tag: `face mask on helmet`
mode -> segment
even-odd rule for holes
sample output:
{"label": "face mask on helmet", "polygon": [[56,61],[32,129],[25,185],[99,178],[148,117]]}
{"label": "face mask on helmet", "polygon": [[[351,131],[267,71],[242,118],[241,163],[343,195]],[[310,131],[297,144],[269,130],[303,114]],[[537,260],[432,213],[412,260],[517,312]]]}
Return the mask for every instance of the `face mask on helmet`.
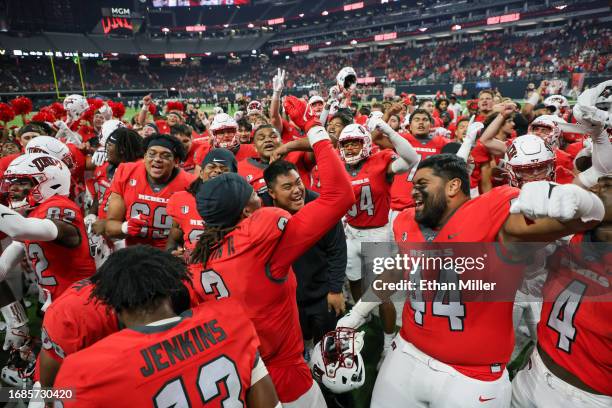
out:
{"label": "face mask on helmet", "polygon": [[363,340],[364,332],[357,332],[353,329],[347,328],[339,328],[326,334],[321,341],[315,347],[311,359],[312,372],[315,379],[320,382],[331,391],[335,393],[344,393],[361,387],[365,381],[365,373],[363,361],[360,352],[363,346]]}
{"label": "face mask on helmet", "polygon": [[63,104],[64,108],[67,112],[68,116],[70,120],[75,120],[81,116],[89,107],[87,100],[83,96],[74,94],[75,95],[70,95],[65,98]]}
{"label": "face mask on helmet", "polygon": [[351,67],[343,67],[339,72],[336,78],[338,87],[342,90],[352,90],[356,88],[357,80],[357,76],[355,70]]}
{"label": "face mask on helmet", "polygon": [[9,194],[9,200],[12,194],[15,199],[16,204],[22,200],[24,195],[27,201],[26,206],[32,207],[55,195],[68,196],[70,192],[70,172],[67,166],[61,161],[56,158],[46,154],[35,153],[20,156],[11,162],[4,175],[2,185],[2,190],[6,190]]}
{"label": "face mask on helmet", "polygon": [[[359,163],[361,161],[366,159],[370,156],[372,148],[372,142],[370,134],[366,128],[357,124],[350,124],[343,129],[338,139],[338,143],[340,150],[341,159],[347,164],[352,165]],[[360,152],[354,155],[352,151],[348,152],[346,148],[346,144],[350,144],[350,142],[361,142],[362,146]]]}
{"label": "face mask on helmet", "polygon": [[19,212],[24,212],[31,208],[30,197],[31,192],[38,182],[32,178],[27,176],[23,177],[11,176],[8,177],[4,176],[0,184],[0,192],[8,203],[9,208]]}
{"label": "face mask on helmet", "polygon": [[551,181],[555,181],[555,154],[549,144],[536,135],[530,134],[518,137],[508,148],[504,159],[506,170],[509,176],[511,186],[519,187],[528,182],[546,180]]}

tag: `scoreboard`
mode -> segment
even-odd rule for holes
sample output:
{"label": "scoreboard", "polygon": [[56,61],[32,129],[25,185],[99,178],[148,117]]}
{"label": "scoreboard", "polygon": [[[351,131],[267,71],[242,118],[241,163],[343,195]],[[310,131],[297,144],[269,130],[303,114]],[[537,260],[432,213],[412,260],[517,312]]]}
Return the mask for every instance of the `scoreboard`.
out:
{"label": "scoreboard", "polygon": [[250,4],[250,0],[152,0],[153,7],[161,8],[164,7],[187,7],[210,6],[223,6],[242,5],[246,5]]}

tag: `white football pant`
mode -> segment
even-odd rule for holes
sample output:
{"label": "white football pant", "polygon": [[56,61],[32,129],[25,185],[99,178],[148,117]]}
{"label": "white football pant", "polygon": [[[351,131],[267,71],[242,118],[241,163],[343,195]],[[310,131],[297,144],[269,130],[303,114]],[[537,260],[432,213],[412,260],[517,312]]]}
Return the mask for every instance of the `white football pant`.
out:
{"label": "white football pant", "polygon": [[511,399],[511,386],[506,369],[500,378],[494,381],[481,381],[466,376],[460,373],[452,367],[437,360],[425,354],[398,335],[394,340],[392,350],[384,360],[375,383],[371,404],[371,408],[395,408],[399,407],[422,408],[458,408],[471,407],[494,408],[509,408]]}
{"label": "white football pant", "polygon": [[558,408],[612,408],[612,397],[601,395],[593,394],[575,387],[558,378],[547,369],[540,357],[536,346],[533,352],[529,362],[522,370],[518,372],[512,383],[512,408],[547,408],[551,407]]}
{"label": "white football pant", "polygon": [[363,229],[354,228],[347,224],[345,228],[347,247],[347,262],[346,273],[348,280],[353,281],[362,279],[362,270],[363,258],[361,246],[361,242],[390,242],[391,237],[389,224],[379,228]]}

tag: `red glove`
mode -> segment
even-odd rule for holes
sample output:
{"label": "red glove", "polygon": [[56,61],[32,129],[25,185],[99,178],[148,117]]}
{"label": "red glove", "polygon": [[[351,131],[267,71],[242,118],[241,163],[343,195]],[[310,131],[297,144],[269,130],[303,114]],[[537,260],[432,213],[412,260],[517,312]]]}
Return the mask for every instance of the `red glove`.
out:
{"label": "red glove", "polygon": [[124,223],[122,227],[122,231],[126,234],[133,237],[139,236],[144,228],[146,228],[148,224],[148,217],[142,214],[140,214],[137,216],[129,219]]}
{"label": "red glove", "polygon": [[283,105],[286,113],[295,124],[302,129],[304,129],[305,123],[304,115],[306,110],[306,101],[290,95],[285,97]]}

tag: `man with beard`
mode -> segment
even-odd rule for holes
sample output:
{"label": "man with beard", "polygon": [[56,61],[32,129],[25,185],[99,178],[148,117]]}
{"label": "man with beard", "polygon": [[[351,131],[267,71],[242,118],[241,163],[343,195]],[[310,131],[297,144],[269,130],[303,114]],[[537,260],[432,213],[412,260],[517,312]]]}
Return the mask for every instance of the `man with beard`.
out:
{"label": "man with beard", "polygon": [[[511,389],[506,367],[513,348],[512,299],[523,277],[523,268],[520,264],[528,256],[523,247],[512,245],[522,242],[547,242],[593,227],[604,217],[604,206],[598,197],[574,185],[555,186],[546,181],[525,184],[521,191],[508,186],[499,187],[474,199],[470,199],[469,179],[465,161],[455,155],[441,154],[429,158],[420,163],[414,178],[413,196],[417,207],[404,210],[395,220],[393,228],[396,243],[443,242],[495,242],[500,243],[486,252],[488,281],[505,281],[498,289],[508,299],[491,302],[461,301],[462,291],[454,290],[424,301],[419,290],[414,290],[404,307],[402,330],[396,339],[393,352],[383,363],[373,392],[372,407],[420,406],[460,407],[487,402],[487,406],[506,407],[510,405]],[[359,327],[376,302],[360,302],[338,323],[339,327]],[[443,271],[432,270],[441,280]],[[419,272],[410,275],[419,280]],[[538,219],[543,213],[549,217]]]}
{"label": "man with beard", "polygon": [[172,218],[167,214],[166,207],[168,200],[174,192],[185,190],[193,180],[193,176],[179,168],[180,161],[184,159],[184,149],[180,141],[173,136],[161,134],[156,134],[144,140],[145,155],[143,161],[120,164],[116,172],[110,188],[111,192],[108,202],[108,218],[105,226],[106,234],[109,238],[126,238],[126,245],[147,244],[164,249],[172,224]]}

